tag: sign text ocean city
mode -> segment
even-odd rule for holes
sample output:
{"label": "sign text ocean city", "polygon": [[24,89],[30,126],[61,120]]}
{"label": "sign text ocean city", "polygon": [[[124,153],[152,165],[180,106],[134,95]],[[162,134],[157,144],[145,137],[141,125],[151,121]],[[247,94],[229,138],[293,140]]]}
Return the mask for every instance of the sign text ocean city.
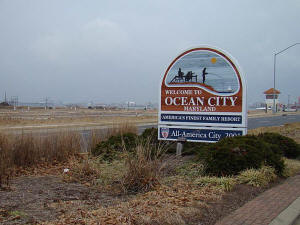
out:
{"label": "sign text ocean city", "polygon": [[160,90],[159,121],[159,139],[170,140],[175,140],[180,137],[184,137],[189,141],[195,141],[214,142],[224,137],[229,136],[242,135],[246,134],[247,121],[246,108],[246,100],[245,81],[236,62],[229,55],[218,49],[204,46],[188,50],[176,57],[167,69],[162,79]]}

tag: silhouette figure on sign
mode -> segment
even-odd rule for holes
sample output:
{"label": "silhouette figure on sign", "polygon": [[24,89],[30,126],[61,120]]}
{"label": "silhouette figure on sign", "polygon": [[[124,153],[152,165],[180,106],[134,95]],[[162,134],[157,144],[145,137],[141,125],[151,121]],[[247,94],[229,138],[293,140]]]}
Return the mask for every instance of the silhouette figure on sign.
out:
{"label": "silhouette figure on sign", "polygon": [[205,84],[206,75],[208,74],[206,71],[206,67],[205,67],[202,72],[203,84]]}
{"label": "silhouette figure on sign", "polygon": [[190,71],[186,74],[185,81],[189,82],[188,81],[192,80],[193,73],[191,72],[193,71]]}
{"label": "silhouette figure on sign", "polygon": [[181,70],[181,68],[179,68],[178,73],[178,77],[182,79],[184,75],[184,74]]}

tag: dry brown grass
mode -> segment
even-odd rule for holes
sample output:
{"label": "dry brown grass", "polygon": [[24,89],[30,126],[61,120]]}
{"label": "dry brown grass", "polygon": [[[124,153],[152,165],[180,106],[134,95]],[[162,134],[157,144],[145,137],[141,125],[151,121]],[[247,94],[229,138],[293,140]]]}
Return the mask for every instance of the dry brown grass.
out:
{"label": "dry brown grass", "polygon": [[157,148],[149,143],[151,142],[146,140],[146,143],[137,143],[134,154],[128,152],[126,156],[126,171],[124,176],[122,180],[122,184],[125,192],[143,192],[153,190],[160,182],[160,178],[162,173],[162,169],[166,166],[162,159],[164,154],[167,149],[161,146]]}
{"label": "dry brown grass", "polygon": [[80,152],[80,142],[79,135],[75,133],[70,133],[61,133],[50,135],[44,136],[23,135],[14,137],[14,138],[11,137],[12,152],[14,165],[22,167],[32,166],[38,164],[42,162],[62,162],[67,160],[71,156],[75,154]]}
{"label": "dry brown grass", "polygon": [[208,206],[204,203],[209,200],[218,199],[223,192],[219,189],[208,187],[200,187],[178,179],[172,186],[158,186],[155,190],[135,196],[127,201],[106,207],[99,207],[97,210],[85,211],[79,214],[75,211],[67,213],[62,217],[56,221],[49,222],[46,224],[71,224],[81,222],[84,224],[112,224],[117,225],[121,224],[128,225],[148,225],[152,224],[181,225],[190,224],[191,221],[195,221],[203,216],[202,210]]}
{"label": "dry brown grass", "polygon": [[59,133],[55,135],[42,136],[24,135],[19,136],[7,135],[0,134],[0,139],[0,187],[3,182],[4,177],[8,181],[11,174],[10,172],[15,168],[20,168],[35,167],[42,164],[47,163],[48,166],[60,162],[65,162],[71,157],[79,153],[81,148],[80,144],[80,140],[78,134],[72,133]]}
{"label": "dry brown grass", "polygon": [[65,172],[63,176],[64,181],[69,182],[78,182],[83,183],[89,186],[95,184],[95,181],[99,178],[100,174],[99,170],[97,168],[92,160],[87,159],[83,161],[84,162],[74,164],[70,170]]}
{"label": "dry brown grass", "polygon": [[115,136],[118,135],[122,135],[126,133],[133,133],[137,134],[137,128],[136,124],[127,121],[117,124],[113,124],[112,128],[108,128],[107,133],[106,132],[107,137]]}
{"label": "dry brown grass", "polygon": [[12,159],[9,145],[8,138],[4,135],[0,134],[0,187],[1,189],[4,184],[7,185],[9,184],[10,173],[11,175]]}
{"label": "dry brown grass", "polygon": [[12,115],[6,114],[8,115],[1,116],[0,119],[0,125],[5,125],[9,124],[13,125],[21,123],[22,120],[16,117],[10,116]]}
{"label": "dry brown grass", "polygon": [[80,110],[75,111],[73,110],[32,110],[30,111],[6,111],[4,112],[0,111],[0,126],[4,127],[15,126],[44,126],[48,125],[69,126],[71,125],[76,126],[83,126],[87,125],[91,126],[100,125],[112,125],[126,121],[133,123],[151,123],[157,121],[157,111],[154,110],[150,111],[145,112],[140,110],[136,111],[116,110],[118,111]]}
{"label": "dry brown grass", "polygon": [[127,151],[124,146],[124,152],[117,158],[109,162],[101,160],[101,157],[92,157],[78,164],[73,166],[65,176],[65,181],[74,181],[84,183],[89,183],[93,185],[100,186],[104,190],[113,189],[115,193],[131,193],[144,192],[152,190],[158,185],[160,184],[160,181],[164,167],[167,166],[166,160],[163,158],[166,148],[163,146],[156,147],[150,144],[150,141],[143,142],[137,140],[136,146],[134,151]]}

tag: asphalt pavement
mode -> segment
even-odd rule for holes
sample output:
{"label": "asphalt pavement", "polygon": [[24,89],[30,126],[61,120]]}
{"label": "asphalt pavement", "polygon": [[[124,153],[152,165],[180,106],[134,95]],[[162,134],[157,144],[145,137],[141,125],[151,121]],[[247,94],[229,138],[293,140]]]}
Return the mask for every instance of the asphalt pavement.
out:
{"label": "asphalt pavement", "polygon": [[[253,129],[261,127],[280,126],[289,123],[300,122],[300,114],[280,114],[282,115],[270,116],[250,117],[248,117],[248,129]],[[155,124],[150,124],[146,125],[142,125],[138,126],[138,132],[141,133],[144,129],[153,127],[157,127],[157,125]]]}
{"label": "asphalt pavement", "polygon": [[289,123],[300,122],[300,114],[284,114],[276,116],[260,117],[252,117],[248,118],[248,129],[254,129],[260,127],[279,126]]}

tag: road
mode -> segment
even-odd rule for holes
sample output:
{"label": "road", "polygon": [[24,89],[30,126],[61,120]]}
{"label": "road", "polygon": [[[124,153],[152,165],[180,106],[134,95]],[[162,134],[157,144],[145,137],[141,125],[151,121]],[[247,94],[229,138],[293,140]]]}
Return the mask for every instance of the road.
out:
{"label": "road", "polygon": [[[284,114],[282,115],[275,116],[271,116],[263,117],[264,116],[258,117],[249,117],[248,120],[248,129],[253,129],[261,127],[280,126],[289,123],[300,122],[300,114]],[[149,128],[155,126],[153,125],[142,125],[138,127],[139,133],[143,131],[144,129]]]}
{"label": "road", "polygon": [[[0,131],[3,130],[3,131],[15,134],[25,134],[23,133],[39,134],[46,133],[44,134],[55,133],[62,131],[78,131],[81,133],[86,133],[92,130],[104,130],[113,126],[101,125],[98,123],[87,123],[83,126],[79,124],[51,125],[46,125],[22,126],[16,127],[16,126],[9,128],[1,128]],[[248,117],[248,129],[254,129],[259,127],[278,126],[283,125],[287,123],[300,122],[300,114],[280,114],[282,115],[270,116]],[[153,127],[157,127],[157,123],[149,123],[137,125],[138,129],[138,133],[142,133],[144,129]]]}
{"label": "road", "polygon": [[[103,126],[99,125],[80,127],[75,126],[63,127],[55,127],[55,125],[51,126],[41,126],[39,129],[35,127],[35,130],[29,126],[24,127],[24,129],[13,129],[9,131],[6,129],[9,133],[17,134],[15,135],[21,134],[25,134],[27,133],[34,134],[46,137],[46,136],[60,132],[69,131],[76,131],[80,133],[81,137],[82,151],[87,151],[88,145],[89,145],[88,140],[90,140],[91,132],[93,131],[101,133],[107,129],[112,127],[110,126]],[[284,114],[284,115],[252,117],[248,117],[248,129],[252,129],[260,127],[277,126],[283,125],[289,123],[300,122],[300,114]],[[150,123],[146,124],[137,125],[138,129],[138,133],[141,134],[146,128],[157,127],[157,123]]]}
{"label": "road", "polygon": [[260,127],[279,126],[289,123],[300,122],[300,114],[285,114],[277,116],[261,117],[254,117],[248,118],[248,129],[254,129]]}

